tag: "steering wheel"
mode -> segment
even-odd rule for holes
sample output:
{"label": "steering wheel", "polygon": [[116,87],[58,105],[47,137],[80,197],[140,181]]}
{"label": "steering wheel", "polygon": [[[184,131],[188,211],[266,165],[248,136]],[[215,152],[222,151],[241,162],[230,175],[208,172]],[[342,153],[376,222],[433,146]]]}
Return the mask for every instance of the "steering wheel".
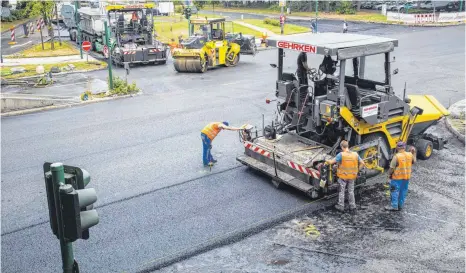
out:
{"label": "steering wheel", "polygon": [[311,68],[308,73],[308,76],[310,80],[314,82],[319,80],[320,78],[319,72],[315,68]]}

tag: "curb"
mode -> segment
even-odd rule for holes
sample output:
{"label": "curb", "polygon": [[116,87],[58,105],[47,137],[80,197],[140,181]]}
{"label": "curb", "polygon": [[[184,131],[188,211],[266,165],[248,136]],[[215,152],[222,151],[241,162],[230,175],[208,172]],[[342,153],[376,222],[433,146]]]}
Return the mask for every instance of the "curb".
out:
{"label": "curb", "polygon": [[[373,24],[396,25],[406,26],[429,27],[441,27],[454,26],[466,24],[465,22],[456,22],[449,24],[407,24],[400,22],[391,22],[387,21],[385,22],[375,21],[353,20],[345,20],[348,22],[364,23]],[[224,12],[253,15],[262,15],[266,17],[277,18],[281,15],[271,14],[258,14],[246,12],[228,11],[222,11]],[[311,20],[316,17],[308,17],[310,18],[296,16],[298,17],[293,18],[294,16],[292,15],[287,17],[288,20],[307,21]],[[343,21],[343,19],[330,18],[318,18],[318,20],[341,21]]]}
{"label": "curb", "polygon": [[465,144],[465,135],[461,134],[450,122],[448,117],[445,117],[445,121],[444,121],[447,128],[458,140],[464,144]]}
{"label": "curb", "polygon": [[134,94],[111,97],[92,100],[76,103],[49,106],[30,109],[14,111],[10,112],[2,113],[1,112],[0,117],[6,117],[15,116],[33,113],[45,111],[50,110],[66,108],[76,106],[91,104],[95,103],[121,99],[138,96],[142,94],[142,92],[138,92],[140,93]]}
{"label": "curb", "polygon": [[[79,73],[83,73],[95,71],[107,69],[107,67],[101,67],[103,68],[99,68],[88,70],[82,70],[66,72],[52,73],[53,76],[57,76],[70,74]],[[23,77],[19,78],[12,78],[14,79],[8,78],[2,78],[2,79],[7,81],[10,80],[22,80],[35,79],[43,76],[39,75],[36,75],[36,76]]]}

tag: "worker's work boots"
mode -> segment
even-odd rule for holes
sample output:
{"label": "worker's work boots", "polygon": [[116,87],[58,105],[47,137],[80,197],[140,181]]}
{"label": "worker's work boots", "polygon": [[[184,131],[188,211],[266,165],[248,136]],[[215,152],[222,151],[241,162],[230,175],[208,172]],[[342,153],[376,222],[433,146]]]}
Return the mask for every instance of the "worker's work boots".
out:
{"label": "worker's work boots", "polygon": [[337,204],[336,206],[335,204],[335,209],[336,209],[341,212],[344,212],[344,207],[341,206]]}

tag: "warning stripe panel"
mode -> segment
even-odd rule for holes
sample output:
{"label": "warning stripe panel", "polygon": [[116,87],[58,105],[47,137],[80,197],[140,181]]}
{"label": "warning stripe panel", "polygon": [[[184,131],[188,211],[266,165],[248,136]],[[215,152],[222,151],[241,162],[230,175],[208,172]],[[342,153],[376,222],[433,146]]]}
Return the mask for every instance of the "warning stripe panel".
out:
{"label": "warning stripe panel", "polygon": [[245,148],[247,148],[255,152],[267,157],[270,157],[270,153],[269,152],[254,145],[248,142],[245,142],[244,144]]}
{"label": "warning stripe panel", "polygon": [[307,168],[296,163],[289,161],[288,162],[288,166],[302,173],[310,176],[314,178],[320,178],[320,172],[316,170],[310,169],[312,168]]}

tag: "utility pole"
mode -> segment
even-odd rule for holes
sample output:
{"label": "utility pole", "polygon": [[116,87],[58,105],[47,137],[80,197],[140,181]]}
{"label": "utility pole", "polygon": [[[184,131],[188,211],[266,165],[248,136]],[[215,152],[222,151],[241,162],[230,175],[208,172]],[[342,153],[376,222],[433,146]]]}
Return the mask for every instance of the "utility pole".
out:
{"label": "utility pole", "polygon": [[60,28],[58,14],[57,5],[55,1],[55,12],[57,24],[58,34],[59,41],[59,45],[62,46],[62,42],[60,32]]}
{"label": "utility pole", "polygon": [[107,60],[108,64],[109,82],[109,89],[112,90],[113,90],[113,85],[112,66],[112,59],[110,43],[108,25],[106,20],[104,21],[105,39],[105,43],[108,48],[108,56],[109,56]]}
{"label": "utility pole", "polygon": [[81,44],[81,34],[80,25],[79,27],[80,20],[78,10],[80,6],[79,5],[79,1],[75,1],[75,20],[78,32],[77,39],[76,39],[80,49],[80,58],[83,59],[83,52]]}
{"label": "utility pole", "polygon": [[318,10],[318,0],[316,0],[315,3],[315,10],[316,14],[315,18],[316,16],[315,21],[315,31],[317,34],[317,26]]}
{"label": "utility pole", "polygon": [[[280,18],[282,19],[284,15],[284,4],[282,4],[281,7],[281,13]],[[284,33],[284,22],[281,22],[281,35],[285,34]]]}

